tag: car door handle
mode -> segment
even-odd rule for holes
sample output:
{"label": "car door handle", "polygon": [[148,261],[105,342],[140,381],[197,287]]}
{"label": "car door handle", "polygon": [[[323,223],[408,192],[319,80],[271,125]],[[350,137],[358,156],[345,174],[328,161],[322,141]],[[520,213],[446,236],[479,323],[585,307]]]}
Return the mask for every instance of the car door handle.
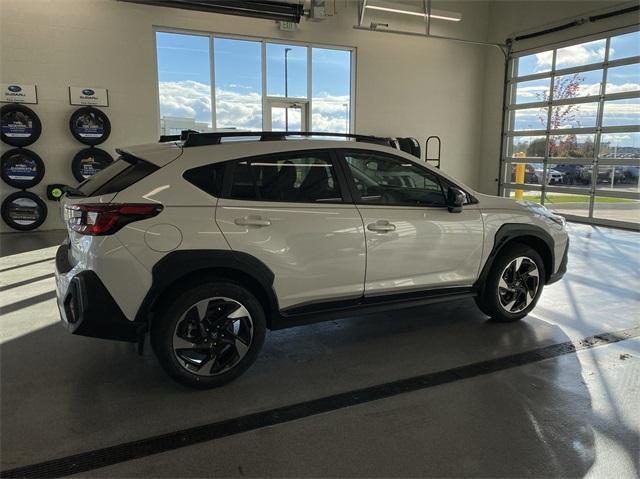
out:
{"label": "car door handle", "polygon": [[371,223],[367,225],[367,229],[370,231],[379,232],[386,232],[395,231],[396,229],[396,225],[388,223],[389,222],[378,222],[374,223]]}
{"label": "car door handle", "polygon": [[237,218],[234,221],[235,224],[241,226],[258,226],[262,227],[271,225],[271,221],[265,218],[245,217]]}

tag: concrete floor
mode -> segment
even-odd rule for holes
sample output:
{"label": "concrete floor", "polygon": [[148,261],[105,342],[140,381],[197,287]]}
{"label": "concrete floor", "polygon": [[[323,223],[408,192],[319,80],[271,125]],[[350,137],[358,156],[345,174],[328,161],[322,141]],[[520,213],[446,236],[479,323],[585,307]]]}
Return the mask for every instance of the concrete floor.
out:
{"label": "concrete floor", "polygon": [[[35,244],[43,249],[0,257],[1,352],[1,467],[3,471],[301,402],[561,343],[640,326],[640,238],[637,233],[570,224],[572,242],[566,279],[545,289],[538,307],[525,320],[514,324],[492,324],[476,310],[473,301],[437,305],[269,333],[262,354],[252,368],[237,381],[221,389],[201,392],[184,389],[164,376],[149,349],[139,358],[131,345],[68,335],[59,324],[52,292],[53,240],[42,234]],[[82,472],[78,477],[347,476],[640,477],[640,337],[607,345],[356,405],[177,449]]]}

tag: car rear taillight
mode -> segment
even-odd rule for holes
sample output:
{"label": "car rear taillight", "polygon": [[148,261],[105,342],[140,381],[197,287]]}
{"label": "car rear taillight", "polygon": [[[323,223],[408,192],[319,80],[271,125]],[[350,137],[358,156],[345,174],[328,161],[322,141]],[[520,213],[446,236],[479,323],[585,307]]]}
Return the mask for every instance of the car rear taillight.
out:
{"label": "car rear taillight", "polygon": [[66,218],[70,229],[81,234],[97,236],[113,234],[125,225],[132,222],[154,217],[162,211],[163,206],[156,204],[95,204],[78,204],[66,206]]}

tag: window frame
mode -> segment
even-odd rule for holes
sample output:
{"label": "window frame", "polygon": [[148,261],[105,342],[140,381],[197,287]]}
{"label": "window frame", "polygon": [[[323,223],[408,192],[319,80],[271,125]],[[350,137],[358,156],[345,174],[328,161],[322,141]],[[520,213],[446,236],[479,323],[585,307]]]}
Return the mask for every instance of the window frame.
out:
{"label": "window frame", "polygon": [[[446,191],[450,187],[457,188],[464,192],[467,197],[466,205],[472,203],[469,198],[471,196],[465,190],[428,168],[411,160],[392,154],[375,150],[341,148],[336,150],[343,171],[342,172],[347,181],[354,204],[360,206],[390,207],[393,208],[436,208],[440,209],[449,207]],[[443,201],[443,205],[435,205],[397,204],[379,203],[363,202],[359,192],[356,187],[353,175],[346,159],[346,155],[351,154],[372,154],[388,158],[399,161],[411,162],[413,166],[434,176],[438,183],[442,191]]]}
{"label": "window frame", "polygon": [[[218,199],[225,199],[233,201],[256,203],[283,203],[312,206],[333,205],[344,205],[353,204],[353,200],[352,195],[342,171],[337,157],[333,149],[315,149],[307,149],[265,154],[239,158],[234,159],[212,164],[224,166],[223,179],[221,193]],[[332,168],[342,201],[322,201],[310,202],[306,201],[249,199],[244,199],[234,198],[230,196],[235,170],[238,164],[245,161],[252,162],[268,161],[273,159],[282,160],[299,158],[307,156],[312,157],[315,155],[327,157]]]}
{"label": "window frame", "polygon": [[[499,195],[508,197],[515,191],[540,193],[540,201],[544,206],[547,194],[583,195],[589,197],[587,217],[561,213],[569,219],[611,226],[622,226],[637,225],[631,216],[626,220],[602,219],[593,214],[598,198],[607,197],[640,200],[640,192],[623,190],[603,190],[598,183],[598,169],[605,169],[617,164],[640,166],[640,159],[608,158],[601,153],[601,137],[610,134],[640,132],[640,124],[604,126],[604,108],[610,100],[640,100],[640,90],[636,90],[610,93],[607,89],[609,70],[626,65],[640,65],[640,54],[610,60],[612,39],[623,35],[640,31],[638,25],[630,26],[544,45],[535,48],[516,50],[510,53],[507,65],[507,76],[505,80],[505,103],[503,111],[503,128],[499,176]],[[566,75],[591,72],[602,70],[599,94],[561,99],[552,98],[556,78]],[[596,103],[595,126],[583,127],[579,125],[566,128],[553,129],[551,123],[552,107],[583,104]],[[562,48],[579,45],[604,39],[605,49],[604,59],[570,67],[556,65],[557,53]],[[563,137],[569,135],[591,135],[593,139],[593,154],[577,157],[557,157],[552,155],[550,146],[554,137]],[[559,164],[592,166],[590,182],[584,185],[556,183],[551,185],[548,181],[553,167]],[[517,86],[526,81],[546,79],[550,77],[549,97],[544,101],[517,104]],[[521,163],[543,163],[543,178],[539,185],[514,183],[509,175],[512,166]],[[514,122],[514,112],[529,108],[546,108],[547,123],[536,130],[516,130]],[[539,157],[517,156],[513,154],[512,141],[518,137],[545,137],[544,155]],[[548,71],[518,75],[518,63],[520,58],[543,52],[549,52],[551,56],[551,65]]]}
{"label": "window frame", "polygon": [[[209,62],[211,89],[211,123],[213,132],[217,129],[216,104],[216,81],[214,38],[261,42],[261,51],[262,129],[265,130],[265,112],[270,101],[285,100],[290,99],[307,102],[308,114],[307,123],[313,131],[312,117],[313,103],[313,87],[312,60],[314,48],[350,51],[350,92],[348,112],[349,118],[349,133],[354,132],[356,127],[356,109],[357,83],[356,79],[357,55],[357,47],[345,45],[303,41],[261,36],[241,35],[208,31],[178,28],[159,25],[154,25],[152,30],[154,49],[154,66],[156,103],[158,136],[162,133],[160,105],[157,33],[168,33],[209,37]],[[307,98],[279,97],[267,96],[266,47],[267,43],[307,47]]]}

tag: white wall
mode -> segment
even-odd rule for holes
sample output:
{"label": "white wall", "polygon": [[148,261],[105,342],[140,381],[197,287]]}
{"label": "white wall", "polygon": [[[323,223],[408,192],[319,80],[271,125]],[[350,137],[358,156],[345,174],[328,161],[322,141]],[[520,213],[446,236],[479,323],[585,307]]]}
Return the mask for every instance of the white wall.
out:
{"label": "white wall", "polygon": [[[598,1],[536,1],[502,0],[492,2],[490,6],[489,33],[488,41],[504,43],[507,38],[512,38],[520,34],[543,30],[549,26],[565,24],[576,18],[593,13],[619,9],[630,4],[629,1],[604,0]],[[484,101],[482,122],[483,134],[482,152],[478,178],[476,184],[479,191],[490,194],[497,194],[500,150],[503,96],[504,69],[505,65],[504,56],[497,51],[488,51],[486,61]],[[519,42],[514,45],[514,52],[568,40],[633,24],[638,22],[637,12],[593,23],[589,23],[562,31]]]}
{"label": "white wall", "polygon": [[[418,137],[423,141],[428,135],[437,134],[443,138],[443,169],[474,187],[479,174],[478,156],[481,139],[485,47],[435,40],[358,31],[352,28],[356,21],[356,1],[337,0],[337,17],[320,22],[303,21],[297,32],[279,32],[275,22],[132,4],[109,0],[0,0],[0,82],[37,83],[40,104],[32,106],[43,122],[43,136],[30,147],[43,158],[47,168],[45,180],[31,190],[45,198],[46,183],[75,183],[69,169],[72,158],[83,146],[72,138],[68,128],[68,118],[75,108],[68,105],[67,87],[85,85],[109,88],[110,106],[105,109],[112,122],[112,135],[101,147],[113,153],[116,147],[158,140],[158,102],[153,27],[159,26],[357,47],[356,128],[358,133]],[[487,35],[489,6],[483,1],[448,1],[445,8],[462,12],[464,20],[458,24],[447,22],[434,23],[434,32],[483,40]],[[60,228],[56,203],[48,202],[49,216],[42,229]],[[391,28],[402,28],[400,17],[391,19]],[[13,190],[2,183],[2,199]]]}

